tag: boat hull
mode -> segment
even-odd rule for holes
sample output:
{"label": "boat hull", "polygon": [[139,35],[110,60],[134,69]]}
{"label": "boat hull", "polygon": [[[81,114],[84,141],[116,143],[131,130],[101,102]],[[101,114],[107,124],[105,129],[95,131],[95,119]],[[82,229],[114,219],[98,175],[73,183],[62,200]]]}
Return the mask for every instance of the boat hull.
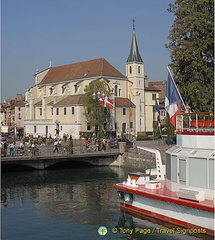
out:
{"label": "boat hull", "polygon": [[[151,198],[135,194],[132,193],[132,202],[128,203],[124,201],[120,202],[120,207],[125,210],[132,213],[136,213],[138,215],[143,215],[152,217],[167,222],[180,226],[186,229],[191,229],[186,231],[189,233],[204,233],[213,236],[214,234],[214,214],[213,212],[195,208],[169,202]],[[125,194],[130,193],[128,192],[124,192]]]}

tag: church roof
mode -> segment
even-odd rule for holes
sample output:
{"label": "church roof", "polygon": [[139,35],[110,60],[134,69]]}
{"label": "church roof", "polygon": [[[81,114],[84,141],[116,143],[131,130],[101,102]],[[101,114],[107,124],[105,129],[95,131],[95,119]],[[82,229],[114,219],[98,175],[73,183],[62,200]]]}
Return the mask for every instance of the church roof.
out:
{"label": "church roof", "polygon": [[71,64],[55,67],[51,67],[47,74],[45,76],[39,84],[39,85],[46,84],[61,82],[66,81],[80,79],[99,76],[104,76],[120,78],[126,78],[126,76],[121,73],[115,68],[107,61],[103,58],[99,58],[99,59],[90,60]]}
{"label": "church roof", "polygon": [[118,107],[130,107],[134,108],[136,106],[127,98],[123,98],[115,97],[115,106]]}
{"label": "church roof", "polygon": [[[78,105],[82,105],[86,103],[86,99],[85,95],[71,95],[67,97],[54,104],[54,106],[63,106]],[[115,106],[118,107],[130,107],[134,108],[136,106],[127,98],[123,98],[115,97]]]}
{"label": "church roof", "polygon": [[53,105],[58,106],[74,105],[81,105],[85,103],[86,103],[86,97],[83,95],[76,95],[72,96],[69,96],[61,100],[55,104]]}
{"label": "church roof", "polygon": [[142,63],[143,61],[141,57],[139,52],[137,43],[136,36],[135,28],[133,27],[132,41],[131,46],[130,53],[126,62],[128,63],[129,62],[138,62]]}

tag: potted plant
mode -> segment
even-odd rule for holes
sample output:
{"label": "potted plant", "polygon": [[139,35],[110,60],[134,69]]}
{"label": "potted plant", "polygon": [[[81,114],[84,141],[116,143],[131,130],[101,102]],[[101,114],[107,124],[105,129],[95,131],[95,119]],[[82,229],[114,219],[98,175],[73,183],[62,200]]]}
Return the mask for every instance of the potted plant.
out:
{"label": "potted plant", "polygon": [[64,150],[67,154],[73,154],[73,147],[71,146],[66,146],[65,145]]}
{"label": "potted plant", "polygon": [[39,148],[35,147],[29,147],[29,149],[32,154],[32,157],[34,155],[35,157],[36,153],[40,152],[39,151]]}

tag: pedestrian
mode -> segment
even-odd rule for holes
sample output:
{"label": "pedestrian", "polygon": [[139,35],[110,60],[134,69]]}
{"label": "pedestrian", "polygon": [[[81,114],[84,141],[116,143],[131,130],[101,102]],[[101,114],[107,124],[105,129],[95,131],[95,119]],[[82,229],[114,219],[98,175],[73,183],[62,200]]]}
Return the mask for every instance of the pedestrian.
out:
{"label": "pedestrian", "polygon": [[132,144],[133,142],[133,148],[136,149],[136,139],[133,135]]}
{"label": "pedestrian", "polygon": [[90,152],[90,146],[91,142],[86,138],[85,139],[85,144],[87,153],[89,150]]}
{"label": "pedestrian", "polygon": [[69,146],[73,147],[73,141],[72,134],[69,139]]}
{"label": "pedestrian", "polygon": [[71,135],[69,139],[69,145],[71,148],[71,152],[73,155],[74,149],[73,140],[72,135]]}
{"label": "pedestrian", "polygon": [[99,143],[98,139],[95,139],[95,151],[99,151],[100,150],[99,147]]}
{"label": "pedestrian", "polygon": [[58,142],[59,141],[55,140],[54,145],[55,148],[54,148],[53,152],[57,151],[58,153]]}
{"label": "pedestrian", "polygon": [[62,143],[61,139],[59,139],[58,144],[58,149],[61,154],[62,151]]}
{"label": "pedestrian", "polygon": [[102,141],[102,150],[106,151],[106,140],[104,138]]}
{"label": "pedestrian", "polygon": [[23,142],[20,143],[20,147],[21,153],[20,151],[21,155],[24,155],[24,151],[26,151],[24,149],[25,147]]}
{"label": "pedestrian", "polygon": [[8,147],[10,151],[10,156],[14,156],[14,152],[15,146],[13,142],[9,144]]}
{"label": "pedestrian", "polygon": [[67,140],[67,136],[64,132],[63,137],[65,144]]}

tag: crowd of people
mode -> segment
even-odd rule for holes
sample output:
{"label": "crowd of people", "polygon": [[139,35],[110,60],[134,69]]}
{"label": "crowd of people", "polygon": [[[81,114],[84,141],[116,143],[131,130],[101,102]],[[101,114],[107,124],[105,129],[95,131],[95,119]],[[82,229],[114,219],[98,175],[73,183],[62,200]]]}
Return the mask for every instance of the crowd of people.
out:
{"label": "crowd of people", "polygon": [[[28,155],[29,152],[34,153],[33,156],[37,152],[39,152],[40,146],[41,145],[50,146],[48,147],[53,146],[53,153],[61,153],[68,152],[73,153],[74,144],[73,140],[72,135],[64,134],[63,135],[61,139],[59,136],[53,136],[53,138],[50,134],[48,137],[42,136],[32,137],[34,136],[28,136],[14,140],[15,139],[5,138],[1,137],[0,142],[1,156],[7,156]],[[107,139],[97,139],[95,134],[94,132],[90,138],[80,136],[79,143],[79,145],[81,140],[81,146],[85,146],[85,148],[86,152],[97,151],[102,151],[100,150],[106,151],[108,143]]]}

